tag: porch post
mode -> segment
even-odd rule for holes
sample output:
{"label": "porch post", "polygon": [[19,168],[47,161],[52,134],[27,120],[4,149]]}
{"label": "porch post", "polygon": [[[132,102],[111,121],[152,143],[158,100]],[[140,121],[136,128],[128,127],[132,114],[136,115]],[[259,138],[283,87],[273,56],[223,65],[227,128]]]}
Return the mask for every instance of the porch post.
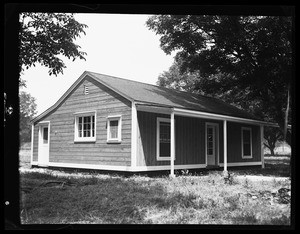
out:
{"label": "porch post", "polygon": [[30,162],[32,166],[33,158],[33,146],[34,140],[33,142],[34,138],[34,125],[32,122],[31,127],[31,160],[30,158],[31,161]]}
{"label": "porch post", "polygon": [[260,130],[261,146],[261,154],[262,168],[265,168],[264,161],[264,125],[260,125]]}
{"label": "porch post", "polygon": [[224,174],[227,174],[227,120],[224,120],[223,123],[223,140],[224,142],[223,141],[224,151]]}
{"label": "porch post", "polygon": [[175,151],[175,125],[174,114],[174,110],[172,110],[171,114],[170,129],[171,127],[170,142],[170,155],[171,153],[170,157],[171,165],[170,177],[175,177],[174,172],[174,167]]}

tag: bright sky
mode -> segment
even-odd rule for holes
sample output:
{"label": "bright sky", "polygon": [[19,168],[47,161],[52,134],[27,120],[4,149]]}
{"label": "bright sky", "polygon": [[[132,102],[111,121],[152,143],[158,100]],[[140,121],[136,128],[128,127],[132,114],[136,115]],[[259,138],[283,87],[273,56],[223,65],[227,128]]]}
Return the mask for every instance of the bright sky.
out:
{"label": "bright sky", "polygon": [[77,59],[73,62],[65,57],[64,61],[67,67],[64,70],[64,75],[52,76],[48,76],[48,69],[37,64],[24,72],[22,79],[26,80],[27,88],[22,89],[36,98],[37,109],[38,115],[54,104],[85,70],[142,82],[151,84],[155,84],[159,75],[165,71],[167,71],[172,64],[174,55],[167,55],[159,48],[159,36],[147,28],[145,23],[149,15],[121,14],[76,14],[74,18],[79,22],[89,26],[85,29],[86,35],[82,34],[81,38],[79,38],[74,42],[81,46],[81,50],[87,53],[86,57],[86,61]]}

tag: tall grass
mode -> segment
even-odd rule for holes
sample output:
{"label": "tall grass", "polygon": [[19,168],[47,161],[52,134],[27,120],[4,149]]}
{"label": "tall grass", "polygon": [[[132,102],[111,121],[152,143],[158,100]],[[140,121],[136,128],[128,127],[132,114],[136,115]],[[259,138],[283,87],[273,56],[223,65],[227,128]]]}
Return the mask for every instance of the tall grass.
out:
{"label": "tall grass", "polygon": [[[23,223],[64,223],[137,224],[238,224],[251,224],[288,225],[290,221],[290,204],[280,204],[277,200],[267,200],[259,193],[273,192],[283,187],[290,188],[290,180],[275,182],[271,181],[253,182],[234,178],[234,183],[229,184],[225,182],[220,172],[211,172],[207,175],[199,176],[194,176],[186,174],[171,178],[167,176],[157,177],[136,176],[126,177],[117,175],[112,176],[97,174],[82,174],[78,177],[76,173],[54,173],[49,170],[44,170],[42,174],[37,171],[33,173],[21,173],[21,184],[38,188],[26,194],[21,207],[21,218]],[[61,186],[38,186],[42,183],[51,180],[68,181],[72,186],[67,185]]]}

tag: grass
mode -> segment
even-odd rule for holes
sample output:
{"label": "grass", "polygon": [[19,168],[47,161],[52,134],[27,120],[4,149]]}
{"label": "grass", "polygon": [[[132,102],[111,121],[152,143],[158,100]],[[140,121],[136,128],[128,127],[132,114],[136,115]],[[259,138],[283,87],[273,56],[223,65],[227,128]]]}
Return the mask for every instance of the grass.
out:
{"label": "grass", "polygon": [[[141,175],[123,176],[119,174],[109,174],[74,172],[44,169],[30,169],[23,166],[20,170],[20,182],[22,188],[31,188],[27,190],[23,190],[22,194],[20,216],[23,224],[67,224],[71,223],[82,224],[225,224],[290,225],[290,203],[284,203],[280,198],[278,190],[282,188],[290,188],[290,179],[281,177],[289,173],[283,172],[286,164],[266,160],[266,173],[259,169],[245,170],[233,170],[234,175],[230,181],[225,181],[221,171],[214,171],[191,173],[187,171],[179,171],[174,179],[164,175],[149,176]],[[275,172],[271,173],[273,165],[282,166],[282,174]],[[247,175],[263,175],[261,180],[253,180]],[[66,183],[47,183],[51,181],[62,181]]]}

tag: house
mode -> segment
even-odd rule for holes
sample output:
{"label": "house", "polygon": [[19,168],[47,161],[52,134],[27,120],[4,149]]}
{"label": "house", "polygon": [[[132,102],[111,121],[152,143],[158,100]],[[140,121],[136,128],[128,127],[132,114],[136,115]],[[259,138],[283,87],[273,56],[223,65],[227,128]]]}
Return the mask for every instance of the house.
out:
{"label": "house", "polygon": [[32,120],[32,138],[31,165],[43,167],[78,168],[136,172],[141,171],[170,170],[171,175],[174,175],[174,169],[191,169],[213,167],[223,167],[226,173],[227,167],[236,166],[251,166],[258,165],[264,167],[264,162],[262,142],[264,125],[272,125],[257,118],[242,110],[214,98],[169,89],[157,86],[91,72],[85,71],[54,105]]}

